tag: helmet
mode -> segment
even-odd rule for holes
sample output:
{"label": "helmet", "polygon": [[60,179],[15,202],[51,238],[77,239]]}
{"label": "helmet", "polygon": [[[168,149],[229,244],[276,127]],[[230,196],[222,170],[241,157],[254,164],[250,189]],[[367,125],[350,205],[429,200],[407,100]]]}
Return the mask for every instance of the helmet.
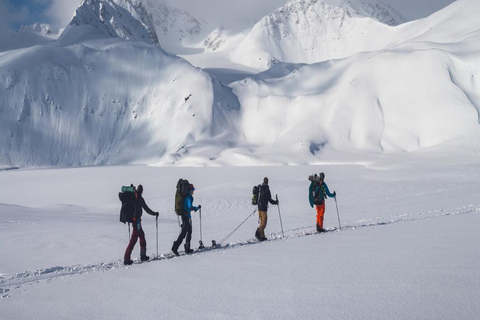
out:
{"label": "helmet", "polygon": [[189,190],[193,190],[191,191],[195,190],[195,188],[193,184],[189,184]]}
{"label": "helmet", "polygon": [[325,176],[325,175],[322,171],[319,175],[320,180],[324,180]]}

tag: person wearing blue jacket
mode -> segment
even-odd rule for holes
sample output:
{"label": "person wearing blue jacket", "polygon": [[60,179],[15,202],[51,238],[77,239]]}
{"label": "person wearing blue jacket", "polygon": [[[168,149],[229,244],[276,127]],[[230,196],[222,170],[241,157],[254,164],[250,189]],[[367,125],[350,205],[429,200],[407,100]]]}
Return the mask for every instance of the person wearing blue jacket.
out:
{"label": "person wearing blue jacket", "polygon": [[330,193],[327,184],[324,182],[325,176],[323,172],[321,172],[318,177],[315,173],[315,175],[310,177],[311,183],[309,189],[309,201],[312,208],[315,204],[317,214],[316,227],[317,232],[324,232],[323,225],[325,209],[325,200],[327,196],[332,198],[336,196],[336,192]]}
{"label": "person wearing blue jacket", "polygon": [[177,239],[173,244],[171,249],[174,254],[179,256],[178,249],[184,239],[186,238],[186,241],[184,247],[187,254],[194,252],[190,247],[190,243],[192,234],[192,228],[191,211],[197,211],[201,208],[201,204],[197,207],[192,205],[194,200],[193,196],[195,188],[194,188],[193,184],[189,184],[189,193],[185,196],[184,203],[184,211],[181,217],[182,219],[181,231]]}

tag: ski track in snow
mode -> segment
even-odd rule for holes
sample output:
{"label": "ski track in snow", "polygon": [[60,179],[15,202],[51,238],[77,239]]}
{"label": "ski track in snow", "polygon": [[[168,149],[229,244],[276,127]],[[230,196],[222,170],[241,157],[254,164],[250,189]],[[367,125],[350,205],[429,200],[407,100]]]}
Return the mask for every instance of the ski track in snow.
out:
{"label": "ski track in snow", "polygon": [[[103,262],[89,265],[57,266],[39,270],[22,272],[12,275],[4,275],[0,276],[0,298],[8,298],[13,291],[24,288],[27,286],[44,282],[48,282],[61,277],[97,272],[103,272],[114,269],[121,268],[128,268],[131,266],[124,266],[122,260],[118,260],[114,262]],[[411,214],[395,215],[387,218],[381,217],[373,219],[366,219],[353,221],[342,226],[341,230],[334,228],[327,228],[327,231],[352,231],[356,229],[375,227],[405,222],[409,222],[442,217],[476,213],[480,213],[480,205],[474,204],[452,209],[432,210]],[[288,240],[316,234],[314,226],[305,226],[284,230],[284,237],[281,232],[276,232],[268,234],[268,241]],[[259,243],[256,239],[249,239],[240,241],[229,243],[216,248],[208,247],[208,242],[205,249],[201,251],[196,251],[190,255],[204,254],[213,251],[221,251],[233,248]],[[153,258],[145,263],[168,260],[177,257],[170,253],[166,253]],[[141,263],[137,260],[134,260],[134,265]],[[179,258],[187,254],[181,252]],[[1,221],[4,222],[12,222],[10,221]]]}

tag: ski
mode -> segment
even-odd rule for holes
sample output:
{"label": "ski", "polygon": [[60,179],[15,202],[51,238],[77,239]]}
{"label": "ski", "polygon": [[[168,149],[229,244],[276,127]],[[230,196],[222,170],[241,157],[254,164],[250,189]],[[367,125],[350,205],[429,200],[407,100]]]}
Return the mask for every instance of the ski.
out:
{"label": "ski", "polygon": [[[212,245],[207,247],[208,246],[201,246],[201,245],[190,253],[186,253],[185,251],[180,251],[178,256],[171,252],[155,256],[146,261],[141,261],[138,259],[133,260],[133,265],[137,265],[154,261],[164,260],[168,260],[173,258],[187,256],[207,252],[218,249],[225,249],[255,244],[258,244],[264,242],[276,241],[277,240],[282,239],[282,237],[270,236],[272,237],[265,239],[267,240],[260,241],[256,238],[253,238],[233,243],[228,243],[223,245],[217,244],[215,240],[212,240]],[[323,229],[325,230],[320,232],[313,230],[303,231],[295,236],[320,235],[326,233],[335,232],[340,230],[336,227]]]}

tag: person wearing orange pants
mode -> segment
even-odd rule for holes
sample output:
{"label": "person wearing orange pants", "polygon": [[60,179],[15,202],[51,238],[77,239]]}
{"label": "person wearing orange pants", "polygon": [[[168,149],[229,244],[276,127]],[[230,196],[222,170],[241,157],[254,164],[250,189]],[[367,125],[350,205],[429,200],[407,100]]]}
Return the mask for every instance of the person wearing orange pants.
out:
{"label": "person wearing orange pants", "polygon": [[316,174],[308,178],[311,182],[309,189],[309,200],[311,207],[315,206],[317,214],[316,227],[317,232],[324,232],[325,230],[323,227],[324,216],[325,210],[325,200],[327,196],[332,198],[336,196],[336,192],[330,193],[327,184],[324,182],[325,176],[322,171],[318,176]]}
{"label": "person wearing orange pants", "polygon": [[323,227],[324,216],[325,210],[325,202],[322,203],[324,204],[319,205],[315,205],[316,210],[317,214],[316,219],[317,232],[321,232],[318,230],[324,230]]}

